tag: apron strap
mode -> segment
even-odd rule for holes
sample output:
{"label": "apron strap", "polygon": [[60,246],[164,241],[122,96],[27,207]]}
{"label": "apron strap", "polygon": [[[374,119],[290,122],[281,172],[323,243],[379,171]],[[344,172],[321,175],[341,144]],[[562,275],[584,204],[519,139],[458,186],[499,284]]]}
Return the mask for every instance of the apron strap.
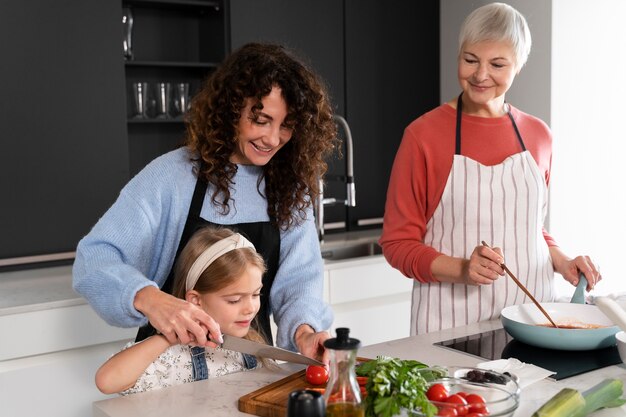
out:
{"label": "apron strap", "polygon": [[510,111],[510,105],[508,110],[507,113],[511,121],[517,136],[519,142],[524,152],[525,150],[526,152],[526,148],[514,119]]}
{"label": "apron strap", "polygon": [[[198,176],[182,235],[178,245],[175,257],[174,262],[178,259],[180,253],[196,229],[197,218],[199,218],[204,199],[208,185],[209,184]],[[149,322],[138,329],[135,342],[141,341],[157,333],[155,328]],[[172,293],[174,278],[174,267],[172,266],[169,275],[160,290],[170,294]]]}
{"label": "apron strap", "polygon": [[[195,187],[184,228],[177,249],[174,260],[178,259],[179,256],[184,247],[196,230],[196,219],[200,217],[201,210],[208,185],[206,181],[199,176],[198,176]],[[174,274],[170,273],[161,289],[169,294],[172,293],[174,278]]]}
{"label": "apron strap", "polygon": [[[463,93],[461,92],[457,99],[456,129],[455,146],[455,155],[461,155],[461,132],[462,110],[462,97]],[[510,106],[508,106],[507,114],[512,123],[514,129],[519,142],[523,151],[526,151],[526,148],[518,128],[512,115],[510,111]]]}
{"label": "apron strap", "polygon": [[462,102],[461,98],[463,94],[462,91],[457,99],[457,103],[456,126],[455,155],[461,155],[461,131],[462,109]]}

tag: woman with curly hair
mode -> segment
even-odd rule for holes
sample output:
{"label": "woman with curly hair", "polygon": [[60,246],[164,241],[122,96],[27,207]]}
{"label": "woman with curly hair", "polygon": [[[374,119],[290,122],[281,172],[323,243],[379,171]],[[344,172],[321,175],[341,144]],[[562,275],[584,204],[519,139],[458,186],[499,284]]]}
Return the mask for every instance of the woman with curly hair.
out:
{"label": "woman with curly hair", "polygon": [[324,159],[337,147],[336,130],[327,92],[316,75],[281,46],[255,43],[245,45],[228,57],[193,99],[186,118],[187,138],[183,147],[156,158],[126,185],[113,205],[79,243],[73,270],[73,286],[109,324],[126,327],[141,326],[138,341],[158,330],[171,343],[190,344],[213,347],[222,338],[219,326],[213,318],[196,306],[171,295],[172,267],[180,251],[197,229],[207,225],[224,226],[244,235],[253,243],[267,264],[259,314],[259,332],[271,343],[270,314],[277,325],[277,345],[328,361],[322,345],[333,317],[331,310],[322,300],[323,267],[312,211],[312,201],[319,192],[317,180],[327,169]]}

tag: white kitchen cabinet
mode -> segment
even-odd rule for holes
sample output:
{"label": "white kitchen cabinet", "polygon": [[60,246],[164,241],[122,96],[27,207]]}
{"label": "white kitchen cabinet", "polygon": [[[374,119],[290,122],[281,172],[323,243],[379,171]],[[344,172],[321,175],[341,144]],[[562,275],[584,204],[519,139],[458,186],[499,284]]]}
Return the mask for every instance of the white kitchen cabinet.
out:
{"label": "white kitchen cabinet", "polygon": [[[382,255],[378,255],[341,261],[325,261],[323,299],[333,308],[334,320],[329,330],[333,338],[337,327],[350,327],[351,336],[360,340],[363,346],[401,338],[409,336],[411,295],[413,280],[407,278],[388,264]],[[276,326],[272,320],[272,329],[275,341],[276,337]]]}
{"label": "white kitchen cabinet", "polygon": [[120,350],[128,340],[134,338],[137,329],[124,329],[110,326],[102,320],[82,298],[73,292],[71,285],[71,267],[58,267],[0,273],[0,381],[0,415],[20,417],[42,416],[51,417],[82,417],[91,416],[91,402],[111,397],[100,393],[95,386],[94,378],[97,368],[110,356]]}
{"label": "white kitchen cabinet", "polygon": [[378,255],[343,261],[326,261],[325,270],[327,276],[325,282],[325,293],[336,316],[330,330],[334,337],[336,327],[349,327],[351,336],[360,340],[363,346],[409,336],[411,294],[413,281],[407,278],[388,264],[382,255]]}
{"label": "white kitchen cabinet", "polygon": [[0,400],[2,415],[13,416],[83,417],[91,415],[91,402],[111,397],[99,393],[94,382],[95,372],[101,364],[113,354],[119,351],[130,338],[134,337],[136,329],[122,329],[109,326],[93,312],[87,304],[70,307],[36,311],[10,315],[0,315],[0,328],[3,333],[0,366]]}
{"label": "white kitchen cabinet", "polygon": [[48,417],[87,417],[92,415],[92,402],[118,396],[116,395],[105,395],[99,392],[94,383],[95,372],[104,361],[122,348],[127,341],[119,341],[109,343],[4,361],[0,361],[0,416],[27,417],[43,416]]}

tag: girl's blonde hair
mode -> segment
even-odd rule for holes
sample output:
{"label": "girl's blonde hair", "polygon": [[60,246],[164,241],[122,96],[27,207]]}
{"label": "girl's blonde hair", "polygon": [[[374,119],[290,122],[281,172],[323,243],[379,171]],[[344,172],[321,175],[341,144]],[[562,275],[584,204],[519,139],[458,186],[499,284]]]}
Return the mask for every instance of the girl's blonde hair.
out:
{"label": "girl's blonde hair", "polygon": [[[266,270],[265,262],[260,254],[250,247],[245,247],[232,250],[217,258],[201,273],[196,284],[193,289],[203,294],[216,292],[237,281],[249,266],[258,267],[264,274]],[[215,243],[223,239],[235,235],[233,231],[227,228],[203,227],[194,233],[180,254],[175,266],[175,277],[172,294],[178,298],[185,299],[186,291],[186,277],[195,260],[206,250]],[[266,339],[254,328],[258,328],[256,316],[253,322],[253,326],[245,337],[247,339],[267,343]],[[261,358],[262,362],[266,365],[266,361]]]}

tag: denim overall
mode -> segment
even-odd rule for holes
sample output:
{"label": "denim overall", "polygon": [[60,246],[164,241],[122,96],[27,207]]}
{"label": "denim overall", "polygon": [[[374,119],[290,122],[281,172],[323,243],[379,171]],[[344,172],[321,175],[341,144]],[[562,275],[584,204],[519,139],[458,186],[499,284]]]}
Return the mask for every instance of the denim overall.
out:
{"label": "denim overall", "polygon": [[[208,379],[208,367],[206,359],[205,348],[203,347],[191,347],[192,367],[192,376],[194,381],[196,381]],[[257,360],[255,356],[247,354],[243,354],[244,365],[246,369],[254,369],[257,365]]]}

